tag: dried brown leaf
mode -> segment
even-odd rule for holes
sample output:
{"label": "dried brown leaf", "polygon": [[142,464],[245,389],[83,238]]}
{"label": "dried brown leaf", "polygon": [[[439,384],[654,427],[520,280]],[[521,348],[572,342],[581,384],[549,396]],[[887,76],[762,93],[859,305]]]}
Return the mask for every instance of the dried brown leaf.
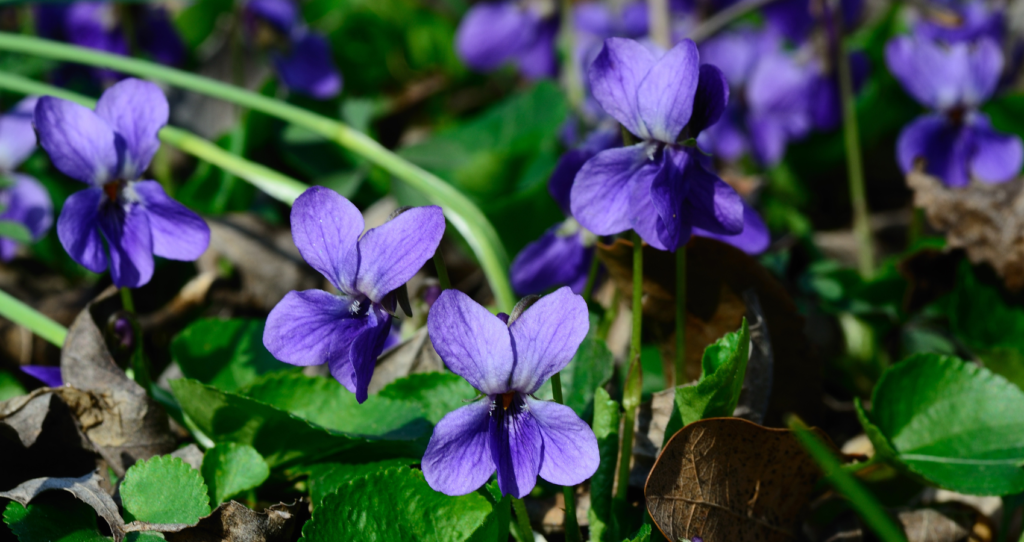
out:
{"label": "dried brown leaf", "polygon": [[167,540],[174,542],[284,542],[293,540],[302,524],[308,514],[308,502],[301,500],[293,504],[289,505],[283,503],[271,506],[262,512],[256,512],[237,502],[231,501],[222,504],[208,516],[201,519],[195,524],[157,524],[135,521],[125,526],[125,532],[162,532]]}
{"label": "dried brown leaf", "polygon": [[119,513],[118,508],[113,500],[101,487],[102,478],[98,471],[78,478],[58,478],[48,477],[33,479],[25,482],[10,491],[0,492],[0,497],[10,499],[18,502],[25,506],[37,496],[45,491],[56,490],[65,490],[94,509],[98,515],[106,521],[116,541],[124,538],[124,523]]}
{"label": "dried brown leaf", "polygon": [[424,325],[413,336],[385,352],[378,358],[376,367],[369,386],[369,393],[376,393],[394,381],[414,373],[437,372],[445,370],[443,362],[434,349],[427,333],[427,329]]}
{"label": "dried brown leaf", "polygon": [[809,500],[821,472],[789,430],[766,428],[739,418],[713,418],[692,423],[679,431],[671,438],[652,470],[645,488],[648,509],[657,526],[669,540],[699,536],[710,542],[780,542],[795,538],[798,517]]}
{"label": "dried brown leaf", "polygon": [[930,224],[937,229],[946,232],[947,247],[951,249],[963,248],[973,263],[987,262],[1003,277],[1009,290],[1018,291],[1024,288],[1024,176],[1005,183],[991,184],[975,181],[966,187],[954,189],[946,187],[939,179],[920,172],[912,172],[907,175],[907,183],[914,191],[914,205],[924,209]]}
{"label": "dried brown leaf", "polygon": [[[794,412],[811,421],[816,420],[822,408],[819,398],[822,384],[821,364],[816,363],[804,330],[804,319],[783,286],[755,259],[730,245],[706,238],[693,237],[687,246],[687,303],[686,350],[687,380],[694,380],[700,376],[700,360],[705,348],[727,332],[736,331],[747,309],[742,297],[749,289],[755,293],[763,311],[767,332],[771,339],[773,359],[773,387],[765,421],[769,424],[781,424],[782,413]],[[674,359],[675,255],[645,245],[643,252],[645,274],[643,288],[644,333],[651,333],[661,342],[664,359]],[[598,245],[598,254],[625,300],[632,295],[632,243],[621,239],[610,245]]]}

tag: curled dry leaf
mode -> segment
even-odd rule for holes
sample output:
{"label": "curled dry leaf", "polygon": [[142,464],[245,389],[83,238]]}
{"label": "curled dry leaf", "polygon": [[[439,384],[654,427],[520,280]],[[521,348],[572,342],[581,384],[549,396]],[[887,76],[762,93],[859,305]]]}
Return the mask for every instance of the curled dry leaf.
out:
{"label": "curled dry leaf", "polygon": [[[804,330],[804,319],[783,286],[756,260],[735,247],[711,239],[695,237],[687,244],[687,295],[686,352],[687,380],[696,380],[700,374],[700,360],[706,347],[726,333],[736,330],[748,309],[742,298],[749,289],[756,293],[771,340],[773,359],[771,398],[765,420],[769,424],[780,424],[783,412],[794,412],[811,421],[816,420],[821,409],[819,400],[822,380],[821,364],[816,363]],[[651,332],[661,342],[664,360],[674,360],[675,278],[675,255],[645,245],[643,252],[645,274],[643,306],[645,333]],[[610,245],[598,245],[598,255],[625,299],[632,295],[632,243],[621,239]]]}
{"label": "curled dry leaf", "polygon": [[0,497],[10,499],[18,502],[25,506],[37,496],[45,491],[56,490],[65,490],[94,509],[98,515],[106,521],[115,539],[120,540],[124,538],[124,523],[113,500],[101,487],[102,476],[96,471],[78,478],[58,478],[48,477],[33,479],[25,482],[10,491],[0,492]]}
{"label": "curled dry leaf", "polygon": [[1024,176],[1001,184],[991,184],[974,181],[967,187],[956,189],[948,188],[938,179],[920,172],[912,172],[907,175],[907,183],[914,191],[914,205],[924,209],[930,225],[946,233],[948,249],[963,248],[973,263],[987,262],[1003,277],[1009,290],[1020,291],[1024,286]]}
{"label": "curled dry leaf", "polygon": [[221,505],[208,516],[201,519],[195,524],[155,524],[136,521],[125,526],[125,532],[161,532],[169,542],[286,542],[295,539],[299,528],[308,517],[308,501],[300,500],[290,505],[281,503],[272,506],[261,512],[256,512],[235,501],[230,501]]}
{"label": "curled dry leaf", "polygon": [[672,437],[652,469],[645,488],[648,509],[657,526],[669,540],[690,539],[698,536],[710,541],[747,542],[781,542],[795,538],[798,517],[810,498],[821,473],[815,462],[803,449],[790,430],[766,428],[739,418],[714,418],[691,423]]}

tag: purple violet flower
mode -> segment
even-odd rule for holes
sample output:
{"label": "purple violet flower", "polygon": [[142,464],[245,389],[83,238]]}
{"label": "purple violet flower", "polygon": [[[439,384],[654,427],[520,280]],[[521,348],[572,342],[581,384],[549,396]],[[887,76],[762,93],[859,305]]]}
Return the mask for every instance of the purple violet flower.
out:
{"label": "purple violet flower", "polygon": [[514,63],[525,77],[535,79],[555,76],[557,72],[557,61],[555,51],[555,39],[558,27],[558,17],[553,3],[506,0],[495,2],[482,2],[471,7],[460,23],[455,38],[455,48],[459,56],[470,68],[480,71],[492,71],[508,63]]}
{"label": "purple violet flower", "polygon": [[168,103],[160,88],[152,83],[135,79],[126,79],[109,88],[99,99],[95,111],[73,102],[49,96],[40,98],[35,109],[34,121],[41,145],[57,168],[65,174],[88,185],[86,189],[73,194],[66,200],[57,223],[58,237],[71,258],[96,274],[110,268],[114,284],[120,287],[138,287],[149,282],[154,269],[154,255],[170,259],[188,261],[197,259],[208,247],[210,231],[203,219],[168,196],[157,181],[140,179],[160,145],[157,133],[168,120]]}
{"label": "purple violet flower", "polygon": [[991,6],[985,2],[977,1],[970,1],[958,6],[951,6],[947,8],[939,8],[942,13],[934,13],[919,20],[914,27],[915,33],[921,37],[948,43],[965,42],[973,42],[986,36],[1000,43],[1005,33],[1005,16],[1002,9]]}
{"label": "purple violet flower", "polygon": [[512,318],[502,315],[495,316],[462,292],[446,289],[428,314],[428,329],[433,345],[450,370],[464,378],[486,397],[449,413],[435,427],[422,461],[422,471],[432,489],[448,495],[463,495],[478,489],[496,472],[502,494],[523,498],[534,488],[538,474],[548,482],[568,486],[583,482],[594,474],[600,461],[596,438],[591,428],[568,407],[531,397],[544,382],[567,365],[588,333],[589,325],[586,302],[564,287],[530,304],[526,299],[517,306]]}
{"label": "purple violet flower", "polygon": [[[130,55],[129,43],[135,44],[139,51],[146,53],[158,62],[169,65],[177,65],[183,61],[186,53],[185,46],[164,8],[143,4],[127,6],[109,2],[75,2],[67,5],[44,4],[36,8],[37,30],[40,36],[120,55]],[[85,72],[105,83],[115,81],[121,76],[113,70],[98,68],[84,68],[69,66],[66,75]],[[131,17],[133,33],[129,37],[121,17]]]}
{"label": "purple violet flower", "polygon": [[321,35],[309,29],[301,19],[296,4],[291,0],[250,0],[245,7],[245,14],[248,21],[247,29],[250,35],[257,35],[256,21],[263,21],[279,38],[272,58],[275,68],[285,85],[293,91],[321,100],[333,98],[341,92],[343,81],[333,59],[329,42]]}
{"label": "purple violet flower", "polygon": [[940,178],[949,187],[965,187],[972,178],[991,183],[1005,182],[1017,175],[1024,164],[1024,145],[1018,136],[998,133],[992,127],[987,116],[977,109],[995,92],[1004,64],[1003,54],[997,43],[990,38],[984,37],[973,43],[960,42],[944,45],[918,35],[897,37],[886,45],[886,61],[890,70],[908,93],[920,103],[935,111],[917,118],[903,129],[897,141],[897,159],[904,173],[911,171],[919,159],[923,159],[925,172]]}
{"label": "purple violet flower", "polygon": [[554,287],[569,286],[574,293],[579,294],[585,289],[591,264],[595,255],[596,236],[584,230],[574,219],[570,218],[565,221],[549,229],[538,239],[528,244],[516,255],[510,266],[510,281],[514,291],[520,295],[540,294]]}
{"label": "purple violet flower", "polygon": [[590,80],[594,95],[605,110],[639,140],[638,144],[602,151],[585,163],[575,178],[571,191],[572,214],[585,228],[598,235],[613,235],[632,228],[648,243],[659,249],[673,251],[687,242],[694,226],[719,234],[737,234],[743,229],[742,199],[731,187],[706,169],[707,159],[694,147],[677,141],[699,136],[700,131],[716,122],[725,110],[729,92],[725,77],[719,68],[706,64],[701,67],[696,44],[686,39],[660,58],[640,43],[628,39],[610,38],[590,69]]}
{"label": "purple violet flower", "polygon": [[[41,239],[52,225],[53,219],[52,201],[46,189],[34,178],[14,171],[36,150],[36,138],[32,123],[32,114],[38,98],[30,97],[21,101],[7,114],[0,116],[0,220],[20,223],[27,229],[33,240]],[[18,244],[14,239],[0,238],[0,261],[10,261],[16,254]]]}
{"label": "purple violet flower", "polygon": [[339,291],[337,295],[321,290],[291,291],[277,304],[268,316],[263,338],[264,345],[279,361],[300,366],[328,364],[332,375],[362,403],[366,400],[368,387],[377,359],[388,338],[397,299],[392,293],[407,282],[435,253],[445,229],[444,215],[439,207],[431,206],[408,209],[381,226],[363,233],[364,223],[362,215],[352,203],[332,190],[321,187],[313,187],[306,190],[294,203],[291,214],[292,236],[303,258]]}
{"label": "purple violet flower", "polygon": [[63,381],[60,366],[22,365],[20,370],[42,382],[46,387],[55,388],[63,386]]}

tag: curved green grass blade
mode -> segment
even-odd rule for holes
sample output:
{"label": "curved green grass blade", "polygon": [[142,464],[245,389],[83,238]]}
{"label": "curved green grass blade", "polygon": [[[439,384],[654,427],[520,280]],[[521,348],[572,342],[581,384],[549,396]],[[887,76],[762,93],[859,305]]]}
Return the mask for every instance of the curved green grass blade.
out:
{"label": "curved green grass blade", "polygon": [[510,313],[515,301],[507,275],[508,258],[497,233],[482,212],[465,196],[455,188],[438,177],[399,157],[368,136],[340,122],[284,102],[219,81],[138,59],[103,52],[24,35],[0,32],[0,50],[26,54],[63,61],[102,67],[184,88],[267,114],[311,130],[362,156],[393,175],[424,195],[432,202],[443,207],[447,219],[465,239],[478,259],[494,293],[500,310]]}
{"label": "curved green grass blade", "polygon": [[26,328],[59,348],[63,346],[68,330],[63,326],[21,301],[0,290],[0,316]]}

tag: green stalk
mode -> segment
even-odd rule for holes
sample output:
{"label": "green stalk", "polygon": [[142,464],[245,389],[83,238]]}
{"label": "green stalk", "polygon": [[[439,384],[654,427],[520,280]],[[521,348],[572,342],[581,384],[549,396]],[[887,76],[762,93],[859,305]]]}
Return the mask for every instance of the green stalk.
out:
{"label": "green stalk", "polygon": [[574,65],[575,28],[572,22],[572,0],[561,0],[561,7],[562,14],[559,35],[562,60],[561,72],[563,85],[565,89],[569,104],[573,111],[581,112],[585,99],[585,94],[579,70]]}
{"label": "green stalk", "polygon": [[452,287],[443,256],[439,247],[433,257],[433,261],[438,278],[439,283],[442,290],[447,290],[452,288]]}
{"label": "green stalk", "polygon": [[515,301],[507,275],[508,259],[497,233],[482,212],[465,196],[445,181],[396,155],[368,136],[342,123],[299,107],[212,79],[142,60],[98,51],[29,36],[0,32],[0,49],[45,58],[108,68],[124,73],[166,83],[230,102],[306,128],[369,160],[421,193],[433,203],[442,206],[447,219],[464,238],[478,259],[495,295],[500,310],[511,312]]}
{"label": "green stalk", "polygon": [[650,36],[653,42],[667,51],[672,47],[669,4],[669,0],[648,0],[648,19],[650,31]]}
{"label": "green stalk", "polygon": [[[213,143],[182,129],[166,126],[159,133],[160,139],[164,142],[249,182],[272,197],[290,205],[309,186],[274,170],[232,154]],[[28,95],[48,95],[72,101],[88,107],[95,107],[96,100],[73,92],[13,74],[0,73],[0,88]]]}
{"label": "green stalk", "polygon": [[789,416],[788,425],[805,449],[819,465],[824,473],[826,481],[845,497],[857,513],[864,521],[879,537],[884,542],[906,542],[906,538],[902,530],[896,525],[877,501],[856,479],[853,475],[843,469],[840,462],[834,454],[796,415]]}
{"label": "green stalk", "polygon": [[59,348],[63,346],[68,332],[66,328],[33,308],[0,289],[0,316],[5,318],[29,330]]}
{"label": "green stalk", "polygon": [[682,384],[685,373],[686,353],[686,340],[685,336],[686,326],[686,261],[687,251],[685,245],[676,249],[676,309],[675,318],[676,350],[674,372],[671,383],[672,386],[678,386]]}
{"label": "green stalk", "polygon": [[858,125],[849,56],[845,42],[840,34],[836,40],[838,44],[838,54],[836,60],[838,69],[843,118],[843,130],[847,159],[850,195],[853,214],[853,232],[857,243],[858,269],[863,278],[870,278],[874,272],[874,251],[870,226]]}
{"label": "green stalk", "polygon": [[633,283],[631,343],[629,357],[630,361],[623,396],[624,422],[620,450],[615,499],[623,503],[627,495],[636,411],[640,403],[642,386],[641,347],[643,275],[642,241],[636,232],[632,232],[633,250]]}
{"label": "green stalk", "polygon": [[588,277],[582,296],[585,301],[589,303],[596,280],[600,265],[599,258],[595,255],[592,260],[588,273]]}
{"label": "green stalk", "polygon": [[[567,542],[581,542],[582,536],[576,515],[575,492],[574,486],[563,486],[563,494],[565,501],[565,535]],[[560,373],[555,373],[551,378],[552,391],[554,402],[560,404],[564,404]]]}
{"label": "green stalk", "polygon": [[527,511],[525,505],[521,499],[511,496],[512,505],[516,518],[515,526],[518,532],[520,539],[525,542],[533,542],[534,538]]}
{"label": "green stalk", "polygon": [[136,313],[134,306],[133,300],[130,289],[126,287],[120,287],[120,294],[122,302],[123,309],[128,312],[134,314]]}

